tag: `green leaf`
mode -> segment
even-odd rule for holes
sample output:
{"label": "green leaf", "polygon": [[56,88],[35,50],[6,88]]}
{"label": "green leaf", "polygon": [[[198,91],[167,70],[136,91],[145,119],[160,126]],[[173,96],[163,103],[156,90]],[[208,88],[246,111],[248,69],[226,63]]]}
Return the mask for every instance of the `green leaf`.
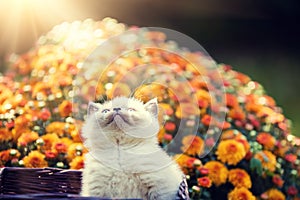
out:
{"label": "green leaf", "polygon": [[255,158],[252,158],[250,161],[250,168],[251,170],[256,172],[257,174],[261,176],[263,171],[262,165],[261,161]]}

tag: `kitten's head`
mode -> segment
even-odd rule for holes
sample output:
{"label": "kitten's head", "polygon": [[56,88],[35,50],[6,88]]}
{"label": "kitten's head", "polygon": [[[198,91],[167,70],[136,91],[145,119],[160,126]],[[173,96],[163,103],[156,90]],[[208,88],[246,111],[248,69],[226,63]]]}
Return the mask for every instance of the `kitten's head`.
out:
{"label": "kitten's head", "polygon": [[114,137],[125,136],[135,138],[141,138],[139,139],[154,137],[157,133],[159,129],[159,125],[157,117],[158,113],[158,104],[156,98],[151,100],[144,104],[144,103],[134,98],[117,97],[109,101],[105,102],[101,104],[90,102],[88,108],[88,116],[91,120],[95,120],[102,133],[103,133],[110,137]]}

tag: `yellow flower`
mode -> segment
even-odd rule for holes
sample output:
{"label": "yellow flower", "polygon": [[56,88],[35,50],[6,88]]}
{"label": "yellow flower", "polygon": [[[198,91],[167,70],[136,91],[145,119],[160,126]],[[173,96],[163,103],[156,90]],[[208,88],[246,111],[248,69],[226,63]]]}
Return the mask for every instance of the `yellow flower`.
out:
{"label": "yellow flower", "polygon": [[216,152],[216,156],[217,154],[219,161],[220,159],[223,163],[227,163],[230,165],[235,165],[239,162],[245,157],[246,153],[245,149],[242,143],[239,142],[233,139],[229,139],[220,142]]}
{"label": "yellow flower", "polygon": [[209,173],[208,172],[208,176],[216,186],[218,186],[226,182],[228,174],[228,170],[224,164],[220,162],[216,161],[208,161],[203,167],[208,169]]}
{"label": "yellow flower", "polygon": [[71,161],[69,165],[70,165],[70,169],[82,169],[84,166],[84,160],[83,156],[78,156],[76,157]]}
{"label": "yellow flower", "polygon": [[87,151],[83,145],[82,143],[72,143],[69,147],[67,151],[67,157],[69,161],[73,160],[75,157],[80,156],[85,153],[87,152]]}
{"label": "yellow flower", "polygon": [[249,175],[245,170],[236,168],[238,169],[233,169],[229,171],[228,178],[229,182],[230,182],[236,187],[240,187],[251,188],[252,184],[251,179]]}
{"label": "yellow flower", "polygon": [[269,200],[284,200],[286,199],[284,194],[280,191],[276,189],[269,189],[268,191],[264,192],[261,196],[265,197],[264,198],[264,199]]}
{"label": "yellow flower", "polygon": [[45,160],[45,155],[43,154],[38,151],[32,151],[28,154],[29,155],[23,158],[24,166],[28,168],[40,168],[47,167],[48,165],[48,164]]}
{"label": "yellow flower", "polygon": [[74,130],[70,130],[72,131],[70,132],[73,142],[82,142],[82,139],[80,135],[80,130],[83,124],[83,122],[78,120],[77,119],[75,123],[76,125],[75,127],[74,125]]}
{"label": "yellow flower", "polygon": [[257,199],[255,197],[247,188],[241,187],[237,188],[237,187],[233,189],[228,195],[228,200],[253,200]]}
{"label": "yellow flower", "polygon": [[187,135],[189,136],[185,136],[182,141],[183,147],[182,145],[181,150],[185,153],[189,155],[195,156],[196,155],[201,155],[203,153],[204,147],[204,141],[199,136],[191,135]]}
{"label": "yellow flower", "polygon": [[49,124],[46,128],[47,133],[55,133],[60,137],[67,136],[65,135],[70,135],[72,131],[76,128],[74,124],[72,124],[56,121],[57,122],[53,122]]}
{"label": "yellow flower", "polygon": [[272,172],[274,172],[276,168],[276,156],[272,153],[270,151],[264,150],[259,152],[258,152],[254,155],[254,159],[255,158],[261,161],[263,168],[268,170]]}
{"label": "yellow flower", "polygon": [[160,129],[158,133],[157,134],[158,142],[161,143],[162,143],[163,140],[166,133],[165,129],[163,128],[165,127],[160,127]]}

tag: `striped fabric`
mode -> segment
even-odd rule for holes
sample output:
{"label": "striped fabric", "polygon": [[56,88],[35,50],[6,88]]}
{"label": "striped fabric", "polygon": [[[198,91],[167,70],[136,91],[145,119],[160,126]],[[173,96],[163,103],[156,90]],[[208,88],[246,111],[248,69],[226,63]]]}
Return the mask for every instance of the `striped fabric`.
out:
{"label": "striped fabric", "polygon": [[176,200],[189,200],[190,198],[189,199],[188,185],[186,179],[187,178],[184,178],[179,187],[179,189],[177,195]]}

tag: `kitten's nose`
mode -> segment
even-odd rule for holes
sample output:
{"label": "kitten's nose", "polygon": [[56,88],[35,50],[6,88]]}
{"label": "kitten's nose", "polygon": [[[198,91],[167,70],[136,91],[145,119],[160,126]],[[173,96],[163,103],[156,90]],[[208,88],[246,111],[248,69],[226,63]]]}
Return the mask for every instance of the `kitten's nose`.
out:
{"label": "kitten's nose", "polygon": [[113,108],[113,111],[117,112],[121,110],[121,108]]}

